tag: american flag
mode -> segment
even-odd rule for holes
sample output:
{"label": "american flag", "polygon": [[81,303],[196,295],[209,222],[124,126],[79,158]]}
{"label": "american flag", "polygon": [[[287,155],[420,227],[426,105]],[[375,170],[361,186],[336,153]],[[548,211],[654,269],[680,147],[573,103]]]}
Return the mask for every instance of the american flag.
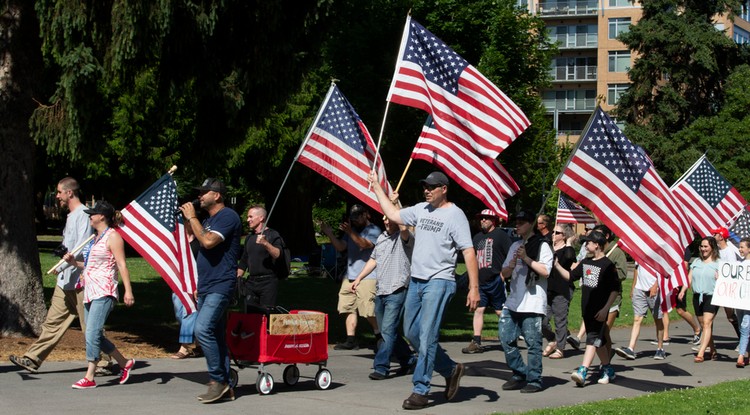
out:
{"label": "american flag", "polygon": [[734,222],[728,230],[730,235],[730,239],[735,245],[739,245],[740,239],[750,237],[750,211],[747,210],[747,208],[743,208],[741,212]]}
{"label": "american flag", "polygon": [[596,220],[582,207],[572,201],[561,193],[559,194],[556,221],[559,223],[583,223],[585,224],[592,223],[596,224]]}
{"label": "american flag", "polygon": [[722,176],[707,159],[704,155],[692,166],[684,176],[673,185],[670,189],[682,207],[692,225],[702,237],[711,236],[711,230],[720,227],[725,227],[747,203],[737,190],[726,180]]}
{"label": "american flag", "polygon": [[[367,177],[372,168],[375,157],[375,146],[366,127],[352,106],[335,85],[331,85],[327,95],[306,138],[297,155],[297,160],[328,179],[351,194],[355,197],[375,210],[382,213],[380,206],[374,194],[369,188]],[[381,179],[381,184],[386,194],[391,194],[391,189],[386,179],[382,159],[378,157],[377,165],[378,175]]]}
{"label": "american flag", "polygon": [[478,153],[494,158],[502,151],[529,126],[530,122],[521,109],[498,88],[477,70],[443,42],[409,16],[405,26],[394,76],[388,95],[387,101],[422,109],[433,116],[436,128],[447,138],[463,140],[471,144]]}
{"label": "american flag", "polygon": [[[692,233],[687,219],[667,187],[642,149],[629,141],[622,132],[601,108],[597,108],[591,118],[558,183],[560,190],[583,204],[617,235],[624,244],[623,248],[640,264],[650,267],[663,275],[670,275],[683,259],[684,250],[691,239]],[[687,283],[679,280],[678,285]]]}
{"label": "american flag", "polygon": [[197,277],[196,261],[191,251],[182,216],[175,214],[179,206],[175,181],[170,174],[165,174],[150,187],[121,211],[124,223],[117,229],[120,235],[158,272],[181,301],[190,314],[197,310],[193,299],[193,293],[196,289]]}
{"label": "american flag", "polygon": [[448,140],[435,127],[429,116],[410,158],[424,160],[432,163],[439,167],[463,188],[478,198],[489,208],[495,211],[503,220],[507,220],[508,214],[504,201],[519,191],[519,187],[507,171],[497,160],[479,154],[464,141]]}

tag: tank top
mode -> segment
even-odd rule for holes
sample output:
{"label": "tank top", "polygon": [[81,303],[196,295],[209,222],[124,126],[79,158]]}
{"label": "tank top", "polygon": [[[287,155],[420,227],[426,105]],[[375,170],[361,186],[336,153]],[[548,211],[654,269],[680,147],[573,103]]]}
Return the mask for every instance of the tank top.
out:
{"label": "tank top", "polygon": [[108,228],[101,236],[94,239],[89,247],[85,268],[83,272],[84,285],[84,303],[88,303],[96,299],[108,296],[118,299],[118,283],[116,262],[114,256],[107,246],[107,242],[111,234],[115,230]]}

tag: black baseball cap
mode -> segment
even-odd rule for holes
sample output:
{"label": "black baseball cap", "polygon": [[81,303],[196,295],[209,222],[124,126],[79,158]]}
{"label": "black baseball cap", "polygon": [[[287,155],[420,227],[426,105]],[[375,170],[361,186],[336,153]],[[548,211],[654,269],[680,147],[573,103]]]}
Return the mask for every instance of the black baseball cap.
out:
{"label": "black baseball cap", "polygon": [[449,186],[449,180],[447,176],[443,173],[438,171],[434,171],[428,175],[425,179],[420,180],[420,184],[424,185],[435,186]]}
{"label": "black baseball cap", "polygon": [[101,214],[108,218],[112,218],[115,214],[115,210],[113,206],[109,203],[105,201],[98,201],[93,208],[86,209],[83,211],[89,215]]}
{"label": "black baseball cap", "polygon": [[207,178],[201,186],[195,187],[201,194],[205,193],[209,191],[214,191],[219,193],[224,197],[227,193],[227,188],[221,180],[213,178]]}
{"label": "black baseball cap", "polygon": [[529,222],[530,223],[535,221],[535,215],[530,212],[525,210],[521,210],[516,214],[515,219],[516,222],[521,221]]}
{"label": "black baseball cap", "polygon": [[599,231],[595,230],[586,235],[581,238],[581,241],[591,241],[603,247],[607,244],[607,239],[603,233]]}

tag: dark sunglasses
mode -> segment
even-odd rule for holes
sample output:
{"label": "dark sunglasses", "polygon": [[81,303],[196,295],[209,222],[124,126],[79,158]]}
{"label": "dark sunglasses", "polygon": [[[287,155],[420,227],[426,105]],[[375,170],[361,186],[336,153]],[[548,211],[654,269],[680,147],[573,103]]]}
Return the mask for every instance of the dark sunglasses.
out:
{"label": "dark sunglasses", "polygon": [[423,185],[423,189],[427,190],[432,191],[437,188],[442,187],[442,185]]}
{"label": "dark sunglasses", "polygon": [[556,235],[563,235],[564,233],[560,231],[553,231],[552,233]]}

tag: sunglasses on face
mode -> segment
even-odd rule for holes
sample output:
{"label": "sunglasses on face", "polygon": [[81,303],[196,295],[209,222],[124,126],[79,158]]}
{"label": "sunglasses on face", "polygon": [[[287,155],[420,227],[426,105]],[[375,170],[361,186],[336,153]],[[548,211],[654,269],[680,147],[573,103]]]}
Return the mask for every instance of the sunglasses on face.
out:
{"label": "sunglasses on face", "polygon": [[437,188],[442,187],[442,185],[423,185],[423,189],[425,190],[432,191],[436,189]]}
{"label": "sunglasses on face", "polygon": [[553,231],[552,233],[556,235],[563,235],[563,232],[559,231]]}

